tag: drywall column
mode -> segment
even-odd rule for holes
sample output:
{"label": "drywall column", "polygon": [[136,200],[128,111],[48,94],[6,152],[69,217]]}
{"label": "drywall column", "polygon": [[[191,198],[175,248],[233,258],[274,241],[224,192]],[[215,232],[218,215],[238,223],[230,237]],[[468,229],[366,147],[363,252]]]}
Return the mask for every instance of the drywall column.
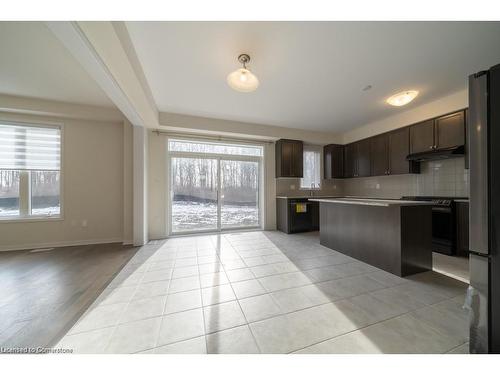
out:
{"label": "drywall column", "polygon": [[275,166],[275,143],[267,143],[264,147],[264,177],[265,185],[262,193],[265,201],[264,220],[264,230],[276,230],[276,189]]}
{"label": "drywall column", "polygon": [[147,207],[148,202],[147,197],[147,168],[148,138],[147,129],[141,126],[133,126],[133,212],[133,244],[136,246],[142,246],[148,242]]}
{"label": "drywall column", "polygon": [[128,245],[133,243],[133,125],[125,118],[123,125],[123,243]]}

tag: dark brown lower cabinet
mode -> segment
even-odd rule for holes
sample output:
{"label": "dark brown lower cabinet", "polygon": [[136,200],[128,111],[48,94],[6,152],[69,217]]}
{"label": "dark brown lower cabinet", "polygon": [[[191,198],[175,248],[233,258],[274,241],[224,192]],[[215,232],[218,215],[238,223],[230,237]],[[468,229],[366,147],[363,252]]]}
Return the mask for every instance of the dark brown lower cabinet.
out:
{"label": "dark brown lower cabinet", "polygon": [[[313,231],[319,230],[319,202],[312,202],[307,199],[309,198],[276,198],[277,228],[278,230],[288,234],[295,233]],[[297,205],[306,205],[306,212],[297,212]]]}
{"label": "dark brown lower cabinet", "polygon": [[469,202],[455,202],[456,228],[456,255],[461,256],[468,256],[469,246]]}

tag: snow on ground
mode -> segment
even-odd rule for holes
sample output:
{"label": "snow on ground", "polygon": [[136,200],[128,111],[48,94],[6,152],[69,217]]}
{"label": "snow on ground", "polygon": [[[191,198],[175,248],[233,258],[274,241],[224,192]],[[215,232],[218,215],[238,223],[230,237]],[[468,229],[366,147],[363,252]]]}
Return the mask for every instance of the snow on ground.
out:
{"label": "snow on ground", "polygon": [[[217,229],[217,203],[185,201],[174,201],[172,204],[172,228],[174,232],[183,231],[188,231]],[[259,224],[258,215],[258,207],[254,206],[238,205],[223,205],[221,207],[221,223],[223,228],[234,227],[256,226]]]}
{"label": "snow on ground", "polygon": [[[32,215],[37,216],[55,216],[59,215],[60,211],[59,212],[59,207],[45,207],[43,208],[32,208]],[[12,217],[19,216],[19,211],[16,207],[16,209],[12,208],[4,208],[0,207],[0,217]]]}

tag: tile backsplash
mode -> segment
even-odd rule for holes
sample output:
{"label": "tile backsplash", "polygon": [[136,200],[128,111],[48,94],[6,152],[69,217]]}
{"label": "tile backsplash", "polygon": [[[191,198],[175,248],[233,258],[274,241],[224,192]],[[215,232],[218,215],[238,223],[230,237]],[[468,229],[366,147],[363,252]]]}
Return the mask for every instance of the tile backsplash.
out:
{"label": "tile backsplash", "polygon": [[339,190],[345,195],[352,196],[361,196],[399,199],[402,196],[434,196],[469,197],[469,172],[465,167],[465,159],[462,157],[449,159],[421,162],[421,174],[370,177],[339,180],[335,180],[337,187],[341,186]]}
{"label": "tile backsplash", "polygon": [[[287,196],[291,197],[304,196],[308,196],[310,192],[308,189],[300,189],[300,178],[277,178],[276,181],[276,196]],[[335,196],[340,196],[344,195],[343,189],[342,189],[344,181],[340,180],[323,180],[319,191],[314,191],[314,195],[319,196],[324,196],[328,195]]]}

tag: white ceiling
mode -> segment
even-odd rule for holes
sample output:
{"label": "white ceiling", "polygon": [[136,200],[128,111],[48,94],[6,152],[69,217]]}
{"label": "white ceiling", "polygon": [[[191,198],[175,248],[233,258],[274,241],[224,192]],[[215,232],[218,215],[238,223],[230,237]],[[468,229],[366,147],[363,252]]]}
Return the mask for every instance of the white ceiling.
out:
{"label": "white ceiling", "polygon": [[[127,22],[127,27],[159,110],[187,114],[313,130],[344,131],[399,112],[466,88],[467,75],[500,62],[500,23],[442,22],[438,23],[422,22],[215,22]],[[226,75],[240,66],[235,59],[241,53],[249,53],[252,59],[249,67],[259,78],[260,86],[256,92],[246,94],[233,91],[226,84]],[[385,99],[390,95],[406,89],[418,89],[421,95],[407,107],[396,108],[385,105]],[[367,85],[373,85],[372,89],[366,92],[361,91]]]}
{"label": "white ceiling", "polygon": [[114,105],[95,82],[52,33],[43,22],[0,22],[0,93],[4,94],[53,100],[75,103],[110,107]]}

